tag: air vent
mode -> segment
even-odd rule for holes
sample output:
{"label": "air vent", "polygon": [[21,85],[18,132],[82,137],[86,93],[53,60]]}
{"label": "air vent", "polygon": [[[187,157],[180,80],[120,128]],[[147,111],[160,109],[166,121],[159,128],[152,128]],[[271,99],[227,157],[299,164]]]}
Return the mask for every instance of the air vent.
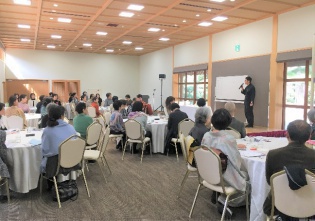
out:
{"label": "air vent", "polygon": [[223,9],[221,9],[210,7],[204,6],[191,4],[183,3],[181,3],[179,4],[185,6],[190,7],[201,8],[206,9],[208,9],[220,11]]}
{"label": "air vent", "polygon": [[150,23],[145,23],[149,25],[159,26],[168,27],[175,28],[179,28],[179,26],[177,25],[161,24],[157,23],[152,23],[148,22]]}
{"label": "air vent", "polygon": [[67,13],[59,12],[47,11],[43,11],[46,13],[60,15],[67,16],[82,17],[86,18],[90,18],[92,16],[87,15],[77,14]]}
{"label": "air vent", "polygon": [[107,26],[112,27],[117,27],[118,25],[119,24],[110,23],[108,24],[107,25]]}

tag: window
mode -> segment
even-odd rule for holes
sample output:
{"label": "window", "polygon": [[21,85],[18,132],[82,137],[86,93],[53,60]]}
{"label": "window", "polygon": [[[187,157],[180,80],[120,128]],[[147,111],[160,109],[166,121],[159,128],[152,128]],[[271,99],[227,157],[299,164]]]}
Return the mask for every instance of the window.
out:
{"label": "window", "polygon": [[299,119],[303,120],[307,120],[307,113],[310,108],[310,102],[311,80],[312,68],[311,61],[307,60],[308,61],[304,61],[290,62],[285,62],[284,75],[284,92],[283,125],[285,129],[289,123],[294,120]]}
{"label": "window", "polygon": [[208,71],[206,70],[201,70],[197,71],[191,71],[182,73],[178,73],[178,96],[179,102],[183,102],[186,101],[186,105],[192,105],[196,103],[197,99],[202,98],[204,98],[207,102],[208,94]]}

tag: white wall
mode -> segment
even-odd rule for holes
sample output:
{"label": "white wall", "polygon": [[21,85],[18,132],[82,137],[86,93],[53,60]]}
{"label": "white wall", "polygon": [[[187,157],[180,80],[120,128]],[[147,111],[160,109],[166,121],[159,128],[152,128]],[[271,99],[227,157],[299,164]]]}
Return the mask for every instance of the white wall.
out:
{"label": "white wall", "polygon": [[313,46],[313,40],[315,32],[315,5],[302,8],[279,15],[278,34],[278,52],[288,51],[293,50],[305,48],[309,48]]}
{"label": "white wall", "polygon": [[[0,85],[1,83],[0,87],[0,91],[3,92],[3,86],[2,82],[5,82],[5,65],[3,61],[1,59],[0,61]],[[4,93],[0,93],[0,100],[2,103],[4,99],[3,94]]]}
{"label": "white wall", "polygon": [[192,65],[204,63],[208,63],[209,59],[209,36],[208,36],[201,38],[181,44],[174,47],[174,67],[178,67]]}
{"label": "white wall", "polygon": [[[161,105],[161,89],[159,77],[159,74],[166,74],[166,79],[163,80],[163,95],[162,102],[165,107],[164,102],[167,97],[172,95],[172,73],[173,69],[172,47],[164,49],[158,51],[147,54],[140,57],[140,88],[139,92],[150,96],[150,100],[153,96],[153,89],[156,89],[154,99],[154,109]],[[152,104],[152,99],[151,102]]]}
{"label": "white wall", "polygon": [[81,92],[90,89],[101,89],[101,97],[105,97],[106,92],[111,92],[119,97],[123,97],[128,93],[132,96],[138,94],[139,84],[139,57],[135,56],[126,56],[106,55],[87,53],[60,52],[54,51],[13,49],[12,49],[7,49],[6,54],[6,79],[46,79],[50,80],[54,79],[63,80],[81,80]]}
{"label": "white wall", "polygon": [[[217,61],[244,57],[260,55],[270,54],[272,45],[272,18],[268,18],[263,20],[252,23],[229,30],[222,32],[213,35],[213,39],[212,46],[213,44],[212,57],[213,62]],[[235,52],[234,48],[236,44],[240,44],[240,52]]]}

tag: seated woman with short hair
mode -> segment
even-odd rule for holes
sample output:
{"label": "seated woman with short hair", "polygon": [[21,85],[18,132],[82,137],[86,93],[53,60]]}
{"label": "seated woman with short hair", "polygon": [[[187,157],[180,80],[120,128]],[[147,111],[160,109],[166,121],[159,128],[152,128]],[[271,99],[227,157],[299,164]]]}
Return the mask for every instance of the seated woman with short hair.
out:
{"label": "seated woman with short hair", "polygon": [[14,116],[18,116],[22,118],[23,120],[24,127],[27,127],[27,123],[26,120],[25,115],[22,109],[18,108],[18,101],[16,96],[13,95],[9,97],[9,108],[7,108],[5,112],[6,116],[7,117]]}
{"label": "seated woman with short hair", "polygon": [[[122,114],[120,113],[122,105],[122,102],[118,100],[114,102],[113,105],[114,110],[110,118],[110,133],[113,134],[122,134],[123,136],[123,143],[125,142],[126,138],[125,130],[123,121]],[[120,140],[116,147],[116,149],[122,149],[122,144]]]}
{"label": "seated woman with short hair", "polygon": [[73,120],[73,125],[75,129],[79,134],[80,132],[81,137],[85,139],[86,137],[86,131],[89,126],[93,123],[93,119],[88,115],[86,104],[81,102],[82,103],[78,103],[75,109],[75,110],[78,114]]}
{"label": "seated woman with short hair", "polygon": [[91,100],[92,101],[91,106],[95,108],[96,113],[96,117],[99,117],[101,114],[99,110],[98,99],[95,95]]}

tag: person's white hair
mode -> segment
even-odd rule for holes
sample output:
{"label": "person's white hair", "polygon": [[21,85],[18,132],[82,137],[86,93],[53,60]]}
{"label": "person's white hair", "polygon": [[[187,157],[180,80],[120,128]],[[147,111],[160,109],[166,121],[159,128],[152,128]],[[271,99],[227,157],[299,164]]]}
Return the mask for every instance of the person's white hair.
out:
{"label": "person's white hair", "polygon": [[200,107],[196,110],[195,117],[195,123],[204,123],[202,124],[206,123],[207,119],[212,117],[212,114],[210,108],[206,107]]}
{"label": "person's white hair", "polygon": [[234,103],[232,102],[227,102],[224,107],[231,115],[234,115],[236,107]]}

